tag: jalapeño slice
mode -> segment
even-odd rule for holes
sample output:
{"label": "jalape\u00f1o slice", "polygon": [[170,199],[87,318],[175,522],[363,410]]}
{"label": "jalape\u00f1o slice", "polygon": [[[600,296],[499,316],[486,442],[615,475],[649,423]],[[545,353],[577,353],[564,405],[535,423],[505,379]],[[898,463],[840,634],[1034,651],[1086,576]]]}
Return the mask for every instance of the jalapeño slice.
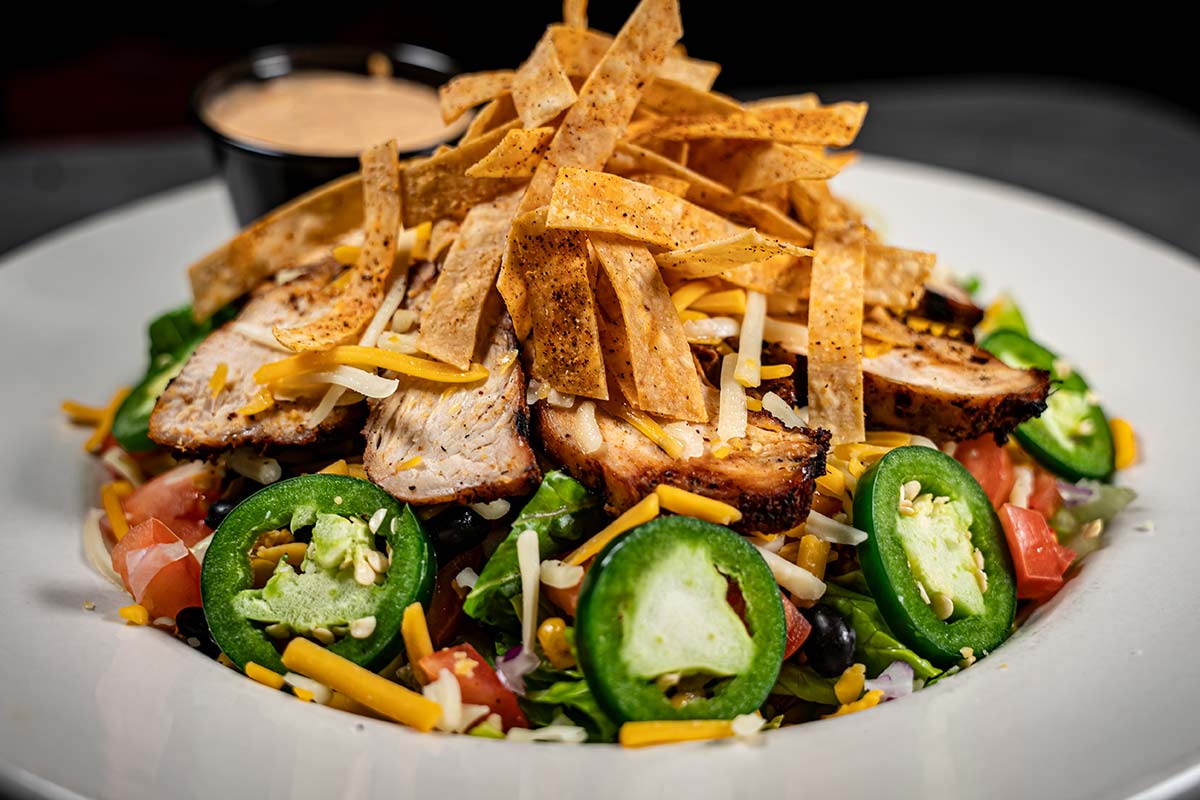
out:
{"label": "jalape\u00f1o slice", "polygon": [[[286,671],[267,628],[273,624],[275,635],[312,635],[317,638],[341,630],[342,636],[328,645],[329,650],[369,669],[384,667],[404,646],[399,635],[404,609],[413,602],[429,602],[436,569],[433,550],[413,512],[371,482],[345,476],[316,474],[297,477],[267,486],[244,500],[226,516],[213,535],[201,572],[202,604],[213,638],[224,653],[241,668],[249,661],[280,672]],[[311,539],[301,565],[290,565],[283,558],[265,587],[255,590],[249,552],[264,532],[283,528],[310,532]],[[373,617],[375,622],[369,633],[351,623]],[[386,554],[386,567],[376,575],[368,572],[371,562],[380,567]]]}
{"label": "jalape\u00f1o slice", "polygon": [[[1115,467],[1115,452],[1108,420],[1100,407],[1091,397],[1087,383],[1076,371],[1072,370],[1061,378],[1047,400],[1047,408],[1039,417],[1026,421],[1016,428],[1014,435],[1027,452],[1047,469],[1064,478],[1075,481],[1085,478],[1103,480],[1111,476]],[[1062,364],[1054,353],[1030,339],[1012,330],[999,330],[982,339],[980,346],[1010,366],[1018,368],[1040,368],[1055,375],[1055,366]]]}
{"label": "jalape\u00f1o slice", "polygon": [[[786,644],[786,625],[778,585],[756,549],[728,528],[688,517],[673,516],[654,519],[612,542],[597,558],[581,588],[576,617],[576,640],[580,664],[592,693],[615,720],[729,719],[756,710],[766,700],[779,672]],[[746,604],[741,618],[728,601],[732,584],[737,586]]]}
{"label": "jalape\u00f1o slice", "polygon": [[967,470],[954,459],[932,448],[909,446],[892,449],[859,479],[854,500],[854,523],[869,536],[858,548],[863,574],[882,615],[897,638],[928,660],[944,668],[964,658],[963,648],[970,648],[975,656],[984,656],[1007,637],[1014,617],[1016,598],[1011,562],[997,515],[983,490]]}

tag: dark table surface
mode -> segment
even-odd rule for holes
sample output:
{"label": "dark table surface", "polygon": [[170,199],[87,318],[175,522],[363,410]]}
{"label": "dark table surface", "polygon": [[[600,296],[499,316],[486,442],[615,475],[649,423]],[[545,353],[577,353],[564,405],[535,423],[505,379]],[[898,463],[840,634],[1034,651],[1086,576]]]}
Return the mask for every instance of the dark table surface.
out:
{"label": "dark table surface", "polygon": [[[1012,183],[1080,205],[1128,224],[1195,255],[1200,255],[1200,121],[1181,110],[1146,97],[1099,86],[1038,79],[972,79],[816,87],[827,100],[866,99],[872,106],[858,145],[863,151],[947,167]],[[196,132],[115,141],[60,143],[52,146],[0,148],[0,207],[5,211],[0,228],[0,254],[71,222],[157,192],[210,176],[215,170],[205,142]],[[746,97],[793,93],[792,87],[741,93]]]}

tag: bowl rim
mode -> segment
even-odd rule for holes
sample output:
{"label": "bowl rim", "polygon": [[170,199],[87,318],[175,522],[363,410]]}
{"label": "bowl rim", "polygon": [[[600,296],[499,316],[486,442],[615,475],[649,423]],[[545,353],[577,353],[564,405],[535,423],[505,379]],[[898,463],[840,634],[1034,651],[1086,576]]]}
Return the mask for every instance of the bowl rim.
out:
{"label": "bowl rim", "polygon": [[[345,162],[348,171],[358,168],[358,155],[337,156],[295,152],[241,139],[227,134],[209,122],[203,110],[209,100],[228,87],[244,81],[264,81],[307,69],[320,69],[322,61],[329,65],[323,68],[350,72],[345,65],[358,62],[365,65],[368,56],[377,52],[388,56],[394,66],[404,66],[427,72],[428,76],[404,75],[403,79],[427,85],[434,89],[462,71],[461,64],[446,53],[416,44],[397,42],[383,45],[327,43],[281,43],[256,48],[238,58],[224,63],[208,72],[197,84],[190,94],[189,103],[192,120],[208,135],[219,144],[256,157],[307,163]],[[442,142],[435,142],[427,147],[399,152],[401,158],[424,154]]]}

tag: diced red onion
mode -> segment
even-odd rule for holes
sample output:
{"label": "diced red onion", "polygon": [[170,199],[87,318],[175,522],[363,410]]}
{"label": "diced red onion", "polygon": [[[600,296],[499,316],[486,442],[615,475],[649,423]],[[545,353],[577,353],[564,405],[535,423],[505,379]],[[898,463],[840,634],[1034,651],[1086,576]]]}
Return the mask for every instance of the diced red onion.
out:
{"label": "diced red onion", "polygon": [[893,661],[877,678],[865,681],[864,686],[865,691],[879,690],[883,692],[883,701],[898,699],[912,693],[914,689],[914,670],[908,663],[900,661]]}
{"label": "diced red onion", "polygon": [[1063,499],[1064,505],[1068,507],[1074,507],[1094,500],[1097,495],[1097,490],[1083,483],[1077,484],[1058,479],[1057,484],[1058,490]]}
{"label": "diced red onion", "polygon": [[523,646],[518,645],[507,652],[496,664],[496,671],[500,680],[508,689],[521,696],[525,694],[524,676],[536,669],[540,665],[540,660],[532,650],[526,651]]}

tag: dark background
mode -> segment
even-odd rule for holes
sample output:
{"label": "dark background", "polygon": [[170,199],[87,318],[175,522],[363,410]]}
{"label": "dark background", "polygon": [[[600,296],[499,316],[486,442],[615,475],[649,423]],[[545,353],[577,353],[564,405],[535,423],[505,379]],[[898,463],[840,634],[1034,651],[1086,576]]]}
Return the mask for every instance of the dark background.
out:
{"label": "dark background", "polygon": [[[1200,206],[1200,94],[1195,91],[1195,36],[1186,20],[1151,6],[1077,7],[962,4],[944,11],[922,4],[866,5],[683,0],[684,42],[692,55],[724,64],[716,88],[739,96],[817,89],[826,100],[865,99],[873,106],[859,144],[862,149],[986,175],[1058,196],[1112,216],[1200,254],[1195,212]],[[407,41],[448,52],[468,70],[518,66],[547,24],[561,17],[558,2],[321,0],[214,0],[202,3],[133,2],[8,4],[0,60],[0,205],[26,211],[0,223],[0,252],[80,216],[212,173],[212,162],[191,124],[188,103],[191,88],[211,69],[257,46],[283,42],[339,42],[368,44]],[[593,27],[615,32],[634,5],[633,0],[596,0],[589,14]]]}
{"label": "dark background", "polygon": [[[131,1],[24,5],[21,25],[10,25],[0,57],[0,137],[9,140],[124,134],[188,126],[187,101],[190,90],[207,71],[253,47],[282,42],[329,41],[369,44],[403,40],[451,53],[469,70],[516,66],[532,48],[545,24],[560,18],[561,5],[554,2],[493,2],[441,0],[420,3],[371,0],[222,0],[190,4]],[[1076,14],[1048,7],[1023,9],[1005,4],[967,4],[948,14],[922,10],[924,4],[896,3],[877,10],[855,4],[770,3],[741,0],[717,3],[683,0],[685,43],[692,55],[720,61],[725,66],[717,87],[726,91],[769,85],[827,85],[835,82],[888,81],[936,76],[1016,75],[1067,78],[1128,89],[1196,114],[1194,45],[1185,41],[1186,22],[1148,13],[1144,6],[1103,13],[1098,4]],[[590,10],[592,26],[615,32],[634,4],[628,0],[599,0]]]}

